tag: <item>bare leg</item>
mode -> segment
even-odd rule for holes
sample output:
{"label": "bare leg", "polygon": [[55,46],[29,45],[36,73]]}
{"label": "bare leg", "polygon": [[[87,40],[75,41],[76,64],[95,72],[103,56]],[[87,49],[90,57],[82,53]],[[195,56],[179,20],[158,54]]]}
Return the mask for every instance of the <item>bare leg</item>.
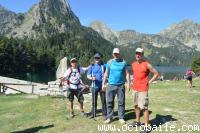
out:
{"label": "bare leg", "polygon": [[135,107],[136,118],[136,122],[140,122],[140,108],[136,106]]}
{"label": "bare leg", "polygon": [[192,88],[192,80],[190,80],[190,88]]}
{"label": "bare leg", "polygon": [[73,101],[69,101],[70,105],[70,112],[73,112]]}
{"label": "bare leg", "polygon": [[80,112],[84,112],[83,107],[83,102],[79,102],[80,104]]}
{"label": "bare leg", "polygon": [[144,122],[145,126],[148,126],[149,120],[149,113],[148,109],[144,109]]}

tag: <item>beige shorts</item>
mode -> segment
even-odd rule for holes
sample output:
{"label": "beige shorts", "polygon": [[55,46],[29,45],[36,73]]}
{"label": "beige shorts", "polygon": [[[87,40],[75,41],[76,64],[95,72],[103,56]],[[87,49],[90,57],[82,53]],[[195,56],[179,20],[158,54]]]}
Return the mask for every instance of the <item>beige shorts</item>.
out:
{"label": "beige shorts", "polygon": [[140,108],[141,109],[148,109],[149,101],[148,92],[143,92],[133,91],[133,95],[134,105]]}

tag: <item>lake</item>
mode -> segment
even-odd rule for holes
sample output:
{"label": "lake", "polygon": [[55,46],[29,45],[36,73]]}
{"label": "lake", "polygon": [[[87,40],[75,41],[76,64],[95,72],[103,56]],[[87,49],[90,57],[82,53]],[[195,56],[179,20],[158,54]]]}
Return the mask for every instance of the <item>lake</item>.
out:
{"label": "lake", "polygon": [[175,78],[175,77],[179,79],[183,78],[183,75],[184,77],[186,71],[188,68],[189,67],[181,66],[155,66],[155,69],[161,74],[159,75],[163,75],[164,77],[164,79],[168,79],[171,80]]}
{"label": "lake", "polygon": [[[164,80],[171,80],[175,78],[179,79],[183,78],[183,75],[184,77],[186,71],[188,68],[189,67],[181,66],[154,66],[154,67],[159,73],[161,75],[164,77]],[[128,68],[131,73],[132,73],[131,67]],[[152,76],[152,75],[153,74],[149,75]]]}
{"label": "lake", "polygon": [[[42,83],[49,83],[47,82],[56,80],[55,76],[55,72],[42,72],[38,73],[32,73],[20,74],[8,76],[9,77],[19,79],[35,82]],[[164,80],[170,80],[174,79],[174,77],[178,78],[179,79],[183,78],[183,77],[185,73],[185,71],[189,68],[182,66],[155,66],[155,69],[158,70],[159,74],[164,76]],[[130,72],[132,73],[131,67],[129,67]],[[86,79],[85,77],[84,75],[84,79]],[[152,76],[151,74],[150,76]]]}

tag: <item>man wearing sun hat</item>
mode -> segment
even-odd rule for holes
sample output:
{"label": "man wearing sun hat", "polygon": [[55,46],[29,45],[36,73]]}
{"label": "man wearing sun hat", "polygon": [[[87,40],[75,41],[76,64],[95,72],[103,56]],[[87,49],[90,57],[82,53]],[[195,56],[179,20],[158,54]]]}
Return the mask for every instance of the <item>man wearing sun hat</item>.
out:
{"label": "man wearing sun hat", "polygon": [[130,81],[130,76],[128,71],[126,62],[121,57],[120,52],[118,48],[114,48],[113,51],[112,56],[113,54],[113,59],[109,60],[106,67],[106,71],[104,75],[102,87],[102,90],[105,90],[106,84],[105,86],[106,79],[108,80],[107,99],[107,120],[103,123],[107,124],[111,122],[114,111],[114,100],[116,95],[117,95],[118,103],[118,113],[119,121],[121,124],[125,124],[124,116],[125,112],[125,86],[124,86],[126,79],[127,81],[128,89],[130,88],[130,84],[129,79]]}
{"label": "man wearing sun hat", "polygon": [[[141,125],[140,120],[140,113],[142,110],[144,114],[144,118],[145,130],[141,132],[145,133],[149,132],[147,127],[149,122],[149,115],[148,106],[149,102],[148,93],[149,85],[158,77],[158,73],[152,66],[149,62],[144,59],[144,49],[142,48],[137,48],[135,52],[135,55],[136,61],[132,63],[133,79],[133,96],[135,108],[136,116],[136,122],[133,122],[132,126],[139,126]],[[150,72],[153,73],[153,76],[149,81],[148,78]]]}

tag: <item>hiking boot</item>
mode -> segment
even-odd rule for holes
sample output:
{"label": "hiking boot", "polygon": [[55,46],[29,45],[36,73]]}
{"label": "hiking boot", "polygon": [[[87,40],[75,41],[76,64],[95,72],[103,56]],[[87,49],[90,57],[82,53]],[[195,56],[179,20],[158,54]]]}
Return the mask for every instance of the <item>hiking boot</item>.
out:
{"label": "hiking boot", "polygon": [[137,122],[135,121],[129,125],[133,126],[131,127],[138,127],[142,125],[140,122]]}
{"label": "hiking boot", "polygon": [[104,123],[105,124],[109,124],[111,122],[111,118],[110,120],[109,118],[105,120]]}
{"label": "hiking boot", "polygon": [[124,125],[125,124],[126,124],[125,120],[123,119],[119,119],[120,124]]}
{"label": "hiking boot", "polygon": [[70,112],[69,117],[72,118],[75,116],[74,113],[75,112]]}

